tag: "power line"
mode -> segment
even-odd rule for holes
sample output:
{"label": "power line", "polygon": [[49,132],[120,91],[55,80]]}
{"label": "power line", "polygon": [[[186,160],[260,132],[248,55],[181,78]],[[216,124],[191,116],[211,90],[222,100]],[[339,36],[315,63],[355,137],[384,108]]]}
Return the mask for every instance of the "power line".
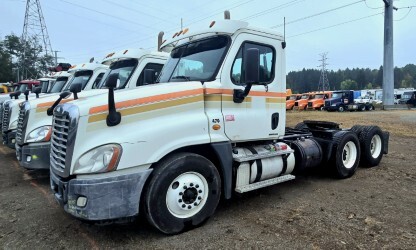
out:
{"label": "power line", "polygon": [[327,29],[338,26],[354,22],[368,18],[385,13],[383,12],[379,12],[379,13],[363,17],[351,20],[344,22],[329,26],[320,28],[313,30],[301,33],[295,35],[289,36],[286,38],[291,38],[315,32]]}
{"label": "power line", "polygon": [[372,9],[383,9],[384,7],[385,6],[377,7],[372,7],[368,5],[367,0],[364,0],[365,4],[367,7],[367,8]]}
{"label": "power line", "polygon": [[[354,2],[348,4],[331,9],[317,13],[315,14],[300,18],[297,19],[289,22],[286,22],[286,26],[287,25],[301,21],[314,17],[328,13],[334,11],[351,6],[358,3],[365,1],[366,0],[362,0]],[[284,25],[283,23],[281,24],[270,27],[271,28],[275,28],[283,26]]]}
{"label": "power line", "polygon": [[261,11],[257,13],[241,19],[240,20],[244,21],[257,17],[282,9],[298,3],[305,1],[306,0],[293,0],[288,2],[287,2],[267,10]]}
{"label": "power line", "polygon": [[98,13],[107,17],[111,17],[118,20],[126,22],[130,24],[132,23],[148,29],[154,30],[156,29],[150,26],[144,25],[140,23],[130,20],[126,19],[113,15],[103,12],[93,9],[87,7],[71,2],[65,0],[61,0],[61,1],[66,3],[77,7],[80,8],[88,10],[92,12]]}
{"label": "power line", "polygon": [[395,21],[401,21],[405,19],[409,14],[411,11],[413,7],[411,7],[410,6],[409,11],[405,14],[406,15],[401,18],[396,20],[392,20]]}

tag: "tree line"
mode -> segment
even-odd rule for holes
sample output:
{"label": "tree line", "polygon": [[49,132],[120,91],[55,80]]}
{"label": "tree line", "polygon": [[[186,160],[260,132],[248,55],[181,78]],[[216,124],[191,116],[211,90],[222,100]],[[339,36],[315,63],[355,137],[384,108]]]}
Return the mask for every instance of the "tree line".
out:
{"label": "tree line", "polygon": [[53,57],[50,55],[45,55],[42,47],[39,41],[34,36],[26,41],[22,41],[17,35],[12,34],[6,36],[2,39],[0,37],[0,82],[16,81],[18,73],[22,79],[35,79],[43,76],[47,72],[47,68],[53,65]]}
{"label": "tree line", "polygon": [[[354,90],[369,89],[382,88],[383,76],[383,68],[381,65],[379,69],[357,68],[333,71],[333,70],[327,72],[327,75],[331,90],[350,89]],[[321,71],[317,69],[304,69],[300,71],[290,71],[287,75],[287,88],[291,88],[294,93],[303,93],[318,90],[319,81],[321,75]],[[412,87],[416,88],[416,65],[412,64],[408,64],[402,68],[396,67],[394,69],[394,88],[408,88]]]}

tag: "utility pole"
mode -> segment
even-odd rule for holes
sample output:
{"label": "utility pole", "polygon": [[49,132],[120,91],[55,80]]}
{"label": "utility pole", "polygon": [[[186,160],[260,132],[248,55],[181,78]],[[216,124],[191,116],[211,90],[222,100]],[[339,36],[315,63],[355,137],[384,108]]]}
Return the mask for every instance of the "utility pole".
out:
{"label": "utility pole", "polygon": [[384,47],[383,70],[383,95],[382,99],[383,103],[383,109],[387,108],[390,106],[394,105],[394,74],[393,51],[393,9],[395,8],[393,5],[393,0],[383,0],[385,6],[384,29]]}
{"label": "utility pole", "polygon": [[55,51],[57,50],[53,51],[54,53],[54,57],[55,67],[58,63],[58,59],[62,59],[64,57],[58,57],[57,54],[58,52],[62,52],[60,51]]}
{"label": "utility pole", "polygon": [[328,65],[327,60],[328,60],[327,56],[328,52],[327,52],[320,54],[321,58],[319,61],[321,61],[321,65],[317,67],[321,67],[321,74],[318,87],[318,91],[326,91],[330,90],[330,87],[329,82],[327,77],[326,66]]}

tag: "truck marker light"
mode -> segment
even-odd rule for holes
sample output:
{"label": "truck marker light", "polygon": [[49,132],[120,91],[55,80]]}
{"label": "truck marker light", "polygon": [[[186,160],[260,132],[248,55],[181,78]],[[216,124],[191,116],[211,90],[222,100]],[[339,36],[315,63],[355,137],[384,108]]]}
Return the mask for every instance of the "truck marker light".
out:
{"label": "truck marker light", "polygon": [[183,31],[183,34],[186,34],[189,30],[189,28],[185,28]]}
{"label": "truck marker light", "polygon": [[181,30],[180,32],[179,30],[178,36],[182,34],[183,32],[183,30]]}
{"label": "truck marker light", "polygon": [[128,52],[127,48],[123,53],[124,54],[126,54]]}
{"label": "truck marker light", "polygon": [[213,130],[218,130],[222,127],[218,124],[215,124],[212,126]]}
{"label": "truck marker light", "polygon": [[79,207],[85,207],[87,202],[87,198],[82,196],[78,197],[76,205]]}
{"label": "truck marker light", "polygon": [[178,32],[177,32],[171,37],[174,38],[178,35]]}
{"label": "truck marker light", "polygon": [[209,28],[211,28],[215,25],[215,21],[212,21],[209,26]]}

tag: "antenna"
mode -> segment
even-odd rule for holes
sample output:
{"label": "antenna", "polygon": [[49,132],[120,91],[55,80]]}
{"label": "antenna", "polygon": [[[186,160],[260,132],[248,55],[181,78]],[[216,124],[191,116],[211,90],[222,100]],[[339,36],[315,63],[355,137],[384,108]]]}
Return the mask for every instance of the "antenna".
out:
{"label": "antenna", "polygon": [[285,20],[285,16],[284,19],[284,28],[283,37],[284,41],[281,43],[282,47],[282,49],[285,49],[286,47],[285,32],[286,23]]}

